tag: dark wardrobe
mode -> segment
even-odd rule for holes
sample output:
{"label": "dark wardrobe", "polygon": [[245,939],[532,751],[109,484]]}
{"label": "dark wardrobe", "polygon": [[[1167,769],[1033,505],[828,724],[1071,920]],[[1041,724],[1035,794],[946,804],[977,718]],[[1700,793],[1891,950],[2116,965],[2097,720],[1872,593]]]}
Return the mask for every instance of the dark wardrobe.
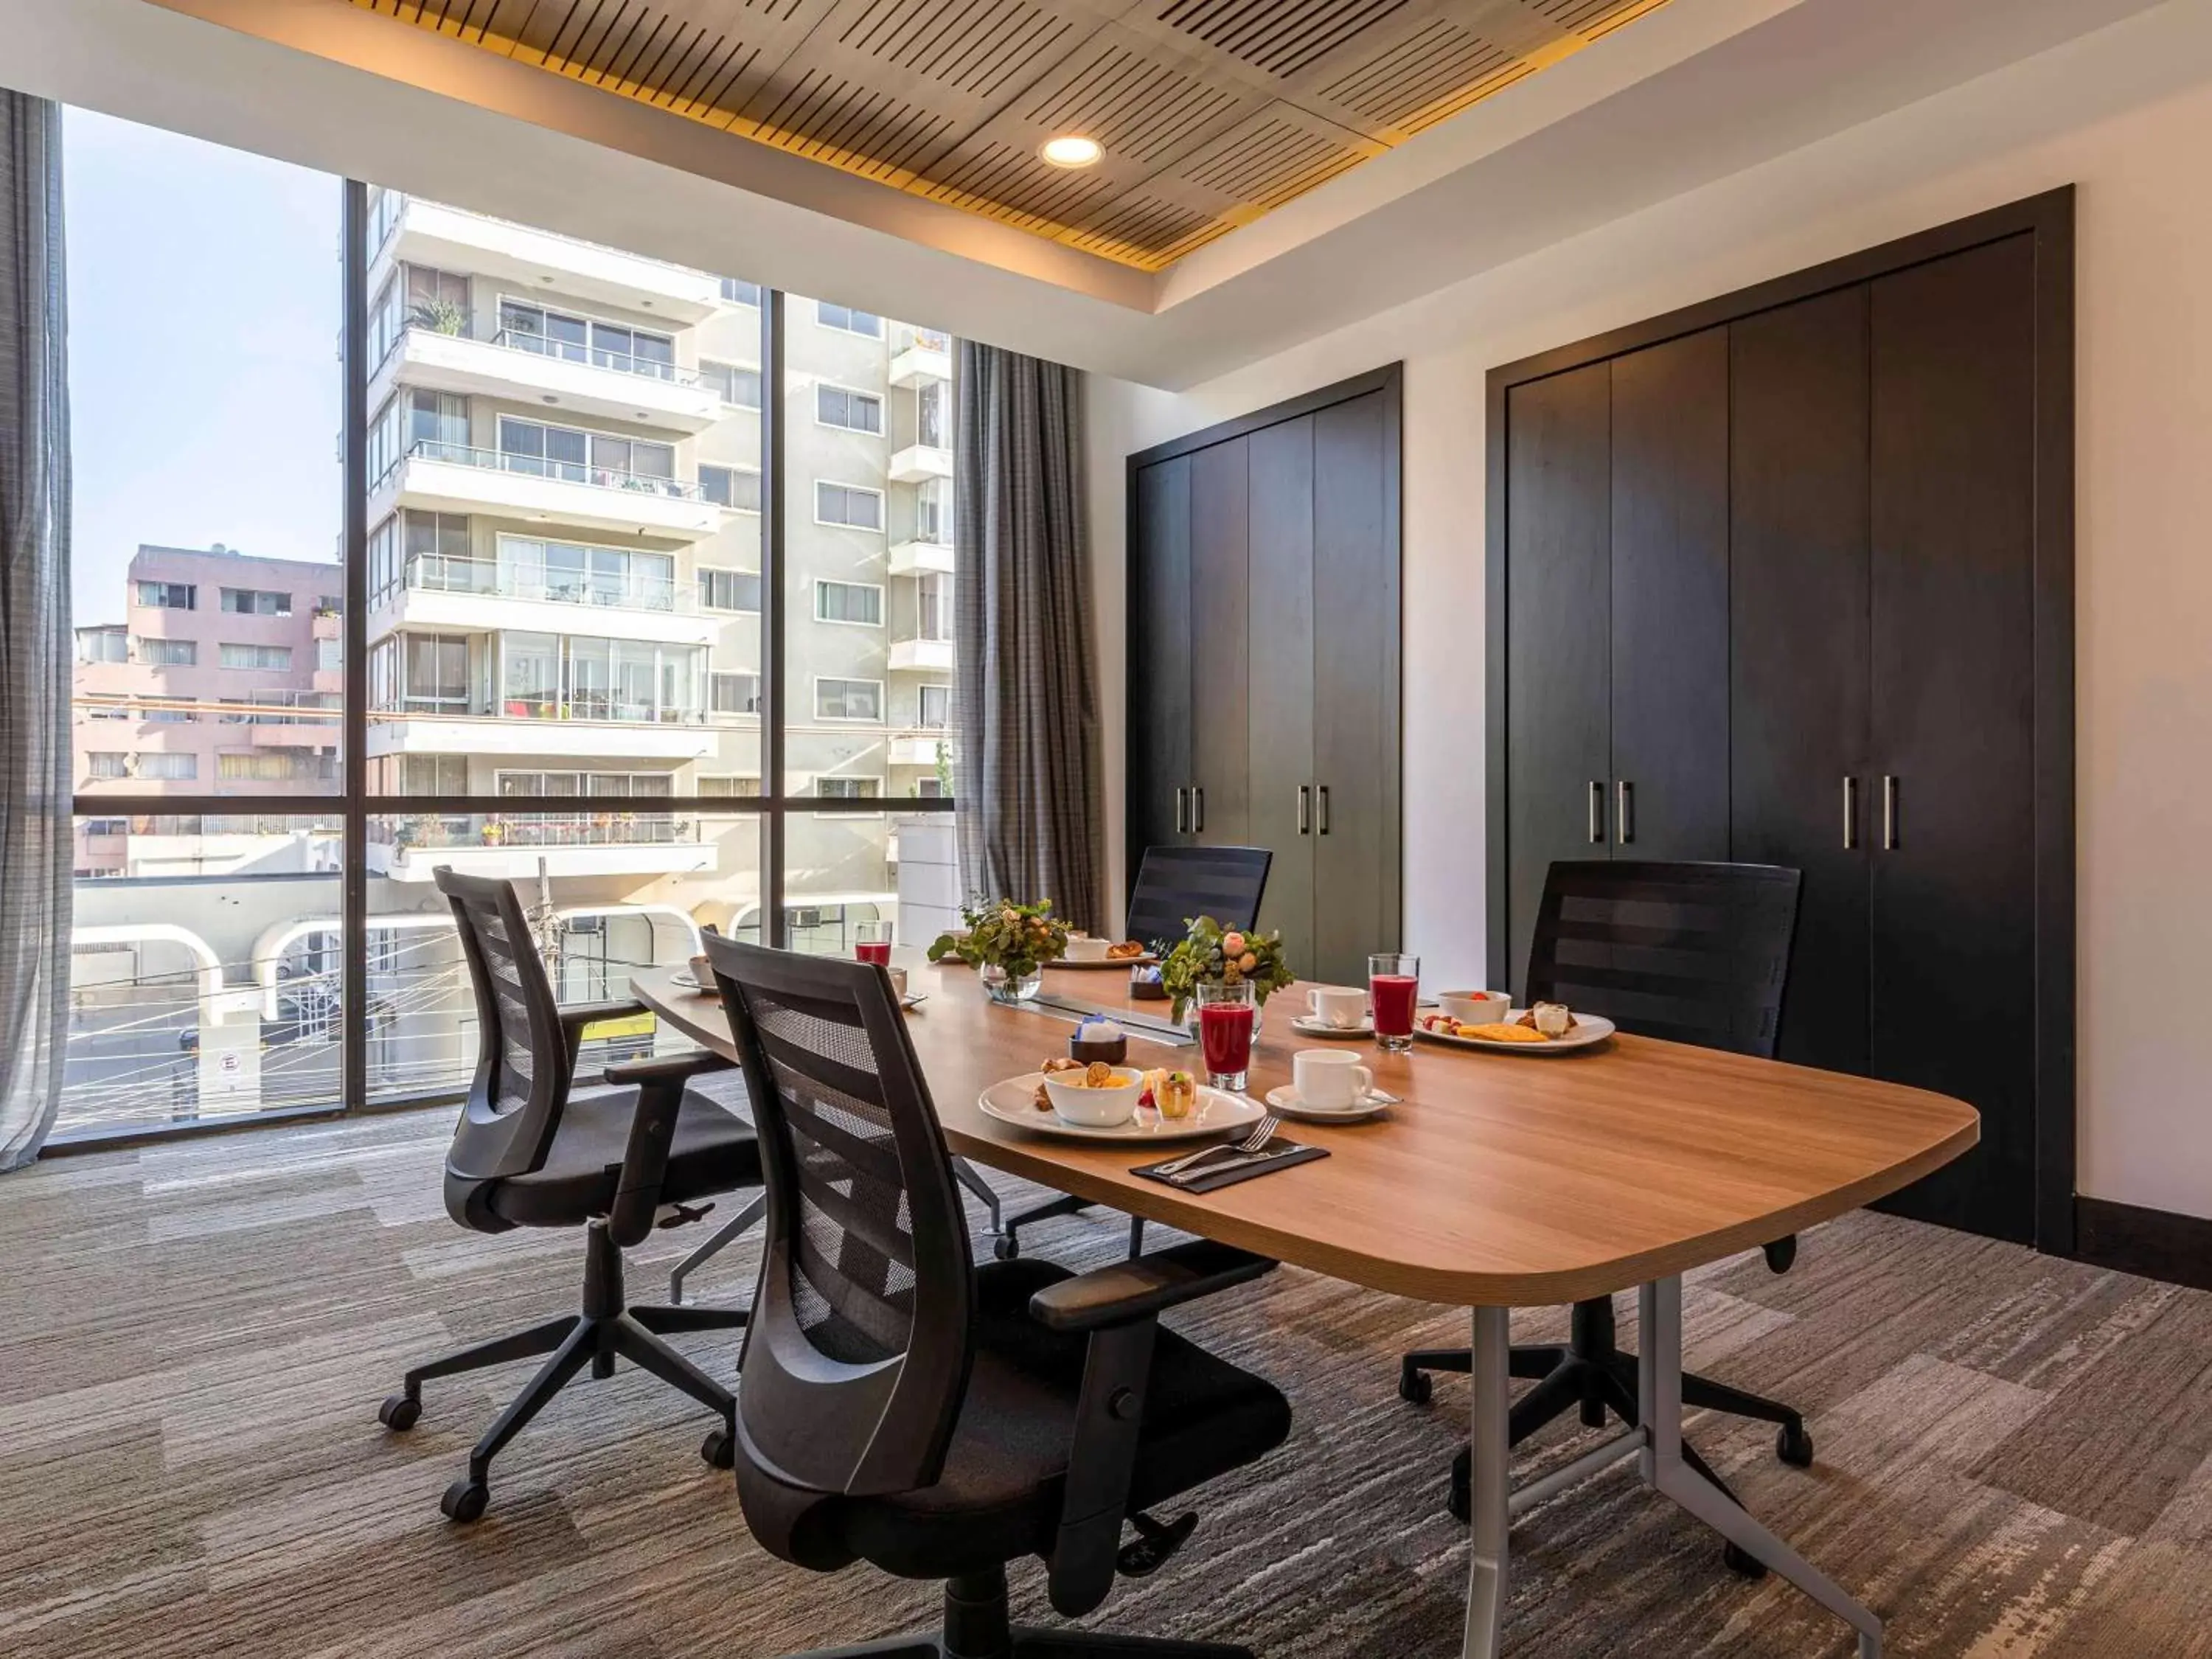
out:
{"label": "dark wardrobe", "polygon": [[1920,1085],[1966,1099],[1983,1113],[1980,1146],[1885,1207],[2004,1238],[2072,1248],[2071,195],[2063,191],[1493,374],[1491,383],[1492,973],[1518,981],[1545,869],[1553,859],[1737,860],[1799,867],[1805,886],[1780,1038],[1784,1060]]}
{"label": "dark wardrobe", "polygon": [[1260,925],[1281,930],[1291,963],[1305,976],[1364,983],[1367,952],[1396,947],[1400,927],[1400,377],[1395,366],[1128,458],[1127,852],[1132,874],[1148,845],[1259,845],[1274,854]]}

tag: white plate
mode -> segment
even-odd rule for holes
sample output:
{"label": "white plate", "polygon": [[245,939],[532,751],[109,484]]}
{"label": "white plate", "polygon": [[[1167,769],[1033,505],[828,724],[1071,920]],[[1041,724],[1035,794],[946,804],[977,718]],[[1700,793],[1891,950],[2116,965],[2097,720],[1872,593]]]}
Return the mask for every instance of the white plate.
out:
{"label": "white plate", "polygon": [[[670,984],[676,988],[714,995],[719,993],[705,991],[688,968],[672,971],[670,976]],[[927,1000],[927,993],[909,993],[901,999],[901,1007],[911,1010]]]}
{"label": "white plate", "polygon": [[677,988],[697,992],[703,988],[688,967],[672,971],[670,976],[670,983]]}
{"label": "white plate", "polygon": [[1308,1106],[1302,1102],[1294,1085],[1284,1085],[1269,1091],[1266,1097],[1267,1106],[1283,1116],[1317,1123],[1347,1123],[1361,1121],[1382,1115],[1391,1103],[1371,1096],[1363,1103],[1348,1109],[1334,1109]]}
{"label": "white plate", "polygon": [[1128,969],[1135,967],[1153,965],[1159,960],[1156,956],[1147,954],[1139,956],[1093,960],[1077,960],[1062,958],[1046,964],[1047,969],[1068,969],[1094,971],[1106,969]]}
{"label": "white plate", "polygon": [[[1416,1037],[1444,1046],[1493,1052],[1534,1055],[1557,1054],[1589,1048],[1612,1036],[1616,1029],[1613,1022],[1601,1017],[1583,1013],[1576,1013],[1576,1028],[1565,1036],[1540,1043],[1503,1042],[1488,1039],[1444,1036],[1415,1024]],[[1507,1022],[1517,1022],[1527,1011],[1516,1007],[1508,1012]]]}
{"label": "white plate", "polygon": [[1364,1017],[1358,1025],[1344,1026],[1330,1024],[1307,1016],[1293,1017],[1290,1023],[1291,1029],[1303,1036],[1335,1039],[1365,1038],[1373,1036],[1372,1019]]}
{"label": "white plate", "polygon": [[1202,1085],[1198,1088],[1196,1108],[1189,1116],[1177,1120],[1164,1119],[1155,1110],[1140,1108],[1132,1121],[1109,1128],[1068,1124],[1052,1111],[1036,1109],[1033,1101],[1043,1074],[1033,1072],[995,1084],[979,1097],[979,1107],[987,1115],[1024,1129],[1070,1139],[1125,1142],[1140,1146],[1201,1138],[1249,1127],[1266,1114],[1258,1103]]}

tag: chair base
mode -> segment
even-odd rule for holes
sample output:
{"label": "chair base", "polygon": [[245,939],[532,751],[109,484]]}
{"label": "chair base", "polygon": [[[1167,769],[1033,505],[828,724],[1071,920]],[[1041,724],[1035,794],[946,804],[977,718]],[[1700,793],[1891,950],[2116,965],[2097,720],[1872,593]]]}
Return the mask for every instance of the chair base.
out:
{"label": "chair base", "polygon": [[449,1519],[464,1523],[479,1519],[488,1504],[490,1465],[494,1457],[587,1364],[596,1380],[612,1376],[618,1359],[626,1359],[715,1412],[723,1422],[702,1444],[702,1456],[717,1468],[733,1467],[734,1396],[660,1338],[673,1333],[740,1328],[748,1322],[744,1310],[623,1304],[622,1258],[603,1221],[594,1220],[589,1228],[583,1311],[447,1355],[407,1371],[401,1391],[386,1399],[378,1414],[386,1429],[404,1433],[420,1419],[422,1385],[428,1380],[549,1355],[523,1391],[502,1410],[471,1452],[466,1476],[447,1488],[441,1507]]}
{"label": "chair base", "polygon": [[[1063,1194],[1008,1218],[996,1226],[994,1255],[999,1261],[1015,1261],[1020,1255],[1019,1228],[1039,1222],[1078,1214],[1097,1207],[1092,1200]],[[1145,1222],[1141,1217],[1131,1217],[1129,1255],[1133,1258],[1143,1254]]]}
{"label": "chair base", "polygon": [[786,1656],[786,1659],[1255,1659],[1250,1650],[1241,1645],[1171,1640],[1012,1626],[1009,1620],[1006,1576],[1002,1568],[949,1583],[945,1588],[944,1625],[939,1633],[914,1635]]}

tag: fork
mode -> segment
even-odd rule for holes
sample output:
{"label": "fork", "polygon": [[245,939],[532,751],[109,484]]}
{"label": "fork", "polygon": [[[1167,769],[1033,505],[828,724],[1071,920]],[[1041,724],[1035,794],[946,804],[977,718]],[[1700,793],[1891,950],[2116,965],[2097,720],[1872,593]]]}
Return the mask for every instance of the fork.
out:
{"label": "fork", "polygon": [[1174,1176],[1217,1152],[1231,1152],[1243,1155],[1254,1155],[1264,1148],[1279,1127],[1281,1119],[1270,1112],[1266,1115],[1248,1135],[1237,1141],[1214,1144],[1161,1166],[1152,1173],[1158,1176]]}

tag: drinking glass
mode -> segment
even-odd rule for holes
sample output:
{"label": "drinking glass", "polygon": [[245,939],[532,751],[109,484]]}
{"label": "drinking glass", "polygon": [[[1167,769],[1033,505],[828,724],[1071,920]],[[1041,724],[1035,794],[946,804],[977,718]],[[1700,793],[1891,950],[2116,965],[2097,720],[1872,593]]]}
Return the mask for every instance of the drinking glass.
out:
{"label": "drinking glass", "polygon": [[1398,952],[1375,953],[1369,957],[1370,991],[1374,1030],[1379,1047],[1390,1053],[1403,1053],[1412,1048],[1413,1024],[1419,991],[1419,960],[1417,956]]}
{"label": "drinking glass", "polygon": [[1202,982],[1196,988],[1200,1042],[1211,1086],[1240,1093],[1246,1089],[1257,1006],[1251,981],[1241,980],[1234,983]]}
{"label": "drinking glass", "polygon": [[893,939],[893,924],[888,921],[866,921],[855,923],[855,957],[860,962],[883,965],[889,965]]}

